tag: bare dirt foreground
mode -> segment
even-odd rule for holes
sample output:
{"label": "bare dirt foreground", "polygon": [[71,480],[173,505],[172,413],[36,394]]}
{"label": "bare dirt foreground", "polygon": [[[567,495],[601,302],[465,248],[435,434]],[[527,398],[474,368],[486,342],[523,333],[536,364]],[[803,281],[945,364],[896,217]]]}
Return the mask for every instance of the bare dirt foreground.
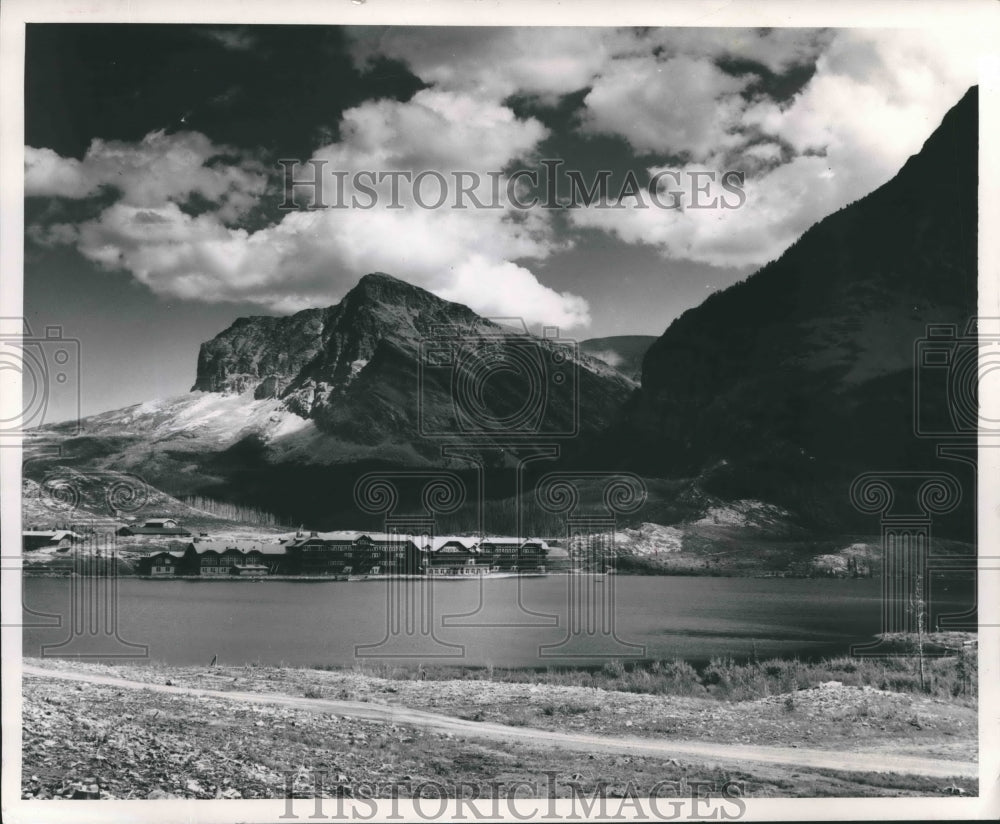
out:
{"label": "bare dirt foreground", "polygon": [[351,796],[360,782],[408,795],[424,781],[460,788],[462,782],[536,783],[540,794],[568,795],[572,787],[591,793],[603,783],[611,799],[664,782],[711,782],[717,789],[732,781],[749,797],[802,796],[945,795],[978,793],[975,709],[939,700],[832,682],[784,696],[729,703],[700,698],[632,694],[583,687],[467,681],[396,681],[356,671],[324,671],[270,667],[190,668],[121,665],[113,667],[67,661],[27,660],[24,666],[22,791],[25,798],[276,798],[313,795],[316,769],[326,771],[323,794]]}

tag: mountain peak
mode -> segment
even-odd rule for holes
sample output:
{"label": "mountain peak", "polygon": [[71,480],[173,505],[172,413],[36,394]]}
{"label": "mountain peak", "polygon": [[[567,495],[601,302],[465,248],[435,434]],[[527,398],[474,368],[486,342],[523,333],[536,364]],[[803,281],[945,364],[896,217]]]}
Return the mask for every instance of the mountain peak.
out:
{"label": "mountain peak", "polygon": [[363,276],[338,304],[324,309],[308,309],[286,317],[258,317],[241,319],[201,347],[194,390],[231,393],[254,390],[256,396],[288,399],[293,393],[306,399],[293,402],[297,411],[311,410],[320,394],[345,388],[374,356],[381,343],[415,353],[421,339],[433,329],[443,326],[476,327],[487,323],[466,306],[446,301],[419,287],[380,271]]}
{"label": "mountain peak", "polygon": [[350,303],[354,298],[361,296],[381,302],[394,303],[403,299],[436,300],[442,300],[425,289],[383,272],[372,272],[361,277],[358,282],[345,296],[342,303]]}
{"label": "mountain peak", "polygon": [[354,288],[367,284],[389,283],[398,284],[413,288],[417,288],[408,283],[385,272],[377,271],[366,274],[359,279],[358,283]]}
{"label": "mountain peak", "polygon": [[[402,461],[422,461],[437,451],[437,442],[418,427],[418,415],[434,436],[465,433],[453,388],[455,363],[425,361],[425,342],[455,333],[464,343],[455,344],[472,357],[481,350],[481,362],[489,365],[492,347],[479,350],[483,335],[490,341],[507,331],[461,304],[441,299],[425,289],[377,271],[362,277],[337,305],[276,318],[251,318],[231,326],[201,346],[195,390],[274,401],[273,413],[290,412],[313,423],[317,431],[364,450],[377,450],[379,442],[391,443]],[[590,429],[603,428],[635,384],[601,362],[581,357],[576,364],[582,368],[559,372],[561,360],[551,358],[554,390],[540,396],[535,390],[531,371],[486,370],[484,403],[503,421],[527,399],[542,397],[542,405],[526,407],[541,423],[560,433],[572,432],[577,423]],[[577,401],[588,403],[588,420],[576,421]],[[524,342],[519,340],[515,352],[524,354]]]}

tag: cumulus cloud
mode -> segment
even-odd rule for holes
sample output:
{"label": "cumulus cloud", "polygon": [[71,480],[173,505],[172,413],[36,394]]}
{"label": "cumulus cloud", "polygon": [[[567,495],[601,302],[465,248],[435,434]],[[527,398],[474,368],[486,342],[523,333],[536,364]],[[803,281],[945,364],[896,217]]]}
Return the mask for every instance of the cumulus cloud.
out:
{"label": "cumulus cloud", "polygon": [[182,202],[197,194],[216,205],[222,218],[233,220],[253,206],[266,187],[267,178],[261,165],[242,153],[229,147],[216,145],[204,135],[196,132],[182,132],[168,135],[163,131],[153,131],[137,143],[94,139],[82,160],[62,157],[50,149],[25,147],[25,195],[80,199],[95,195],[104,187],[116,189],[124,203],[139,206],[157,206],[167,202]]}
{"label": "cumulus cloud", "polygon": [[[576,227],[603,230],[630,244],[654,246],[667,258],[690,260],[713,265],[738,267],[763,263],[776,257],[816,220],[830,212],[829,204],[836,199],[837,181],[826,175],[827,161],[821,156],[804,156],[777,167],[757,179],[748,178],[745,183],[746,205],[737,209],[709,208],[691,209],[639,208],[634,200],[626,198],[618,209],[579,208],[572,211],[570,217]],[[670,203],[668,190],[677,191],[684,207],[692,203],[690,173],[704,171],[704,165],[678,168],[682,185],[676,188],[672,179],[661,187],[661,201]],[[724,197],[730,203],[736,203],[736,197],[716,188],[701,197],[702,202]],[[654,174],[663,170],[653,167],[650,172]]]}
{"label": "cumulus cloud", "polygon": [[734,145],[741,139],[736,133],[746,104],[740,94],[753,79],[752,75],[737,77],[722,71],[712,61],[680,55],[663,61],[649,56],[631,57],[613,61],[595,82],[585,99],[584,127],[591,131],[621,135],[638,152],[677,155],[703,160],[726,145]]}
{"label": "cumulus cloud", "polygon": [[828,29],[778,28],[769,29],[711,28],[655,28],[637,31],[636,46],[647,52],[649,45],[662,56],[685,55],[692,58],[719,61],[743,61],[760,64],[775,74],[782,74],[794,67],[813,63],[826,47],[835,34]]}
{"label": "cumulus cloud", "polygon": [[683,56],[703,61],[735,60],[752,61],[779,75],[794,66],[813,62],[831,36],[828,31],[812,29],[750,29],[672,28],[629,29],[570,27],[496,27],[468,28],[360,27],[351,29],[354,59],[363,67],[380,55],[402,61],[423,81],[443,89],[465,91],[499,101],[513,94],[535,95],[550,103],[560,96],[590,87],[594,80],[607,74],[616,61],[640,57],[652,60]]}
{"label": "cumulus cloud", "polygon": [[530,271],[511,259],[547,254],[546,244],[513,224],[507,227],[484,212],[406,210],[395,213],[382,210],[321,210],[292,212],[276,225],[254,232],[226,226],[210,214],[190,216],[173,203],[152,210],[118,203],[78,228],[75,239],[82,255],[104,266],[126,269],[156,293],[207,301],[250,301],[284,312],[335,302],[357,281],[358,273],[378,270],[405,274],[405,278],[447,299],[470,305],[482,314],[523,317],[528,323],[545,322],[570,327],[587,321],[589,307],[581,298],[557,292],[541,285]]}
{"label": "cumulus cloud", "polygon": [[703,154],[729,135],[746,105],[739,95],[755,77],[750,70],[737,77],[718,67],[723,61],[759,64],[776,75],[812,62],[832,38],[828,31],[808,29],[685,29],[544,28],[454,28],[424,29],[397,27],[382,30],[366,28],[353,29],[355,61],[364,66],[378,55],[404,61],[418,77],[440,89],[461,91],[498,101],[515,94],[534,95],[551,104],[567,93],[589,88],[583,109],[584,130],[622,136],[639,152],[668,152],[674,154]]}
{"label": "cumulus cloud", "polygon": [[[383,33],[357,32],[355,52],[360,63],[377,53],[405,61],[420,78],[442,90],[458,89],[496,100],[512,94],[535,94],[549,103],[572,91],[587,89],[579,114],[580,131],[620,136],[641,156],[680,159],[682,171],[738,169],[747,172],[747,206],[738,210],[694,210],[670,212],[632,208],[574,210],[570,221],[579,228],[607,230],[629,243],[653,245],[666,255],[719,265],[743,266],[772,260],[814,222],[881,185],[893,175],[976,78],[974,59],[983,44],[970,42],[968,31],[781,29],[498,29],[391,29]],[[815,67],[813,78],[790,100],[771,100],[759,75],[779,76],[799,67]],[[652,163],[651,174],[665,167]]]}
{"label": "cumulus cloud", "polygon": [[84,168],[81,162],[73,158],[63,158],[51,149],[26,146],[25,151],[25,177],[24,184],[26,196],[56,196],[78,199],[95,193],[100,186]]}
{"label": "cumulus cloud", "polygon": [[441,89],[466,92],[482,98],[500,101],[514,94],[536,95],[553,103],[559,96],[585,88],[615,54],[627,45],[631,35],[622,31],[604,28],[492,28],[437,27],[431,28],[392,27],[382,30],[370,27],[351,29],[355,60],[363,66],[379,55],[403,61],[422,80]]}
{"label": "cumulus cloud", "polygon": [[[684,172],[697,169],[747,169],[746,204],[742,209],[677,210],[638,209],[633,202],[618,210],[578,209],[570,217],[577,227],[602,229],[630,243],[656,246],[665,256],[721,265],[761,264],[776,257],[815,222],[887,182],[922,143],[969,86],[976,82],[976,44],[952,38],[946,32],[840,30],[834,34],[817,60],[814,76],[790,102],[779,103],[763,97],[750,100],[739,116],[740,132],[727,129],[733,118],[725,106],[717,107],[714,122],[720,134],[704,143],[703,163],[681,167]],[[637,136],[656,126],[657,110],[652,109],[645,122],[631,122],[624,129]],[[629,110],[635,119],[643,118],[641,106]]]}
{"label": "cumulus cloud", "polygon": [[[357,171],[477,172],[484,178],[476,196],[491,201],[489,175],[533,157],[551,132],[536,118],[516,116],[508,97],[535,94],[542,104],[553,104],[570,92],[585,90],[579,110],[565,129],[619,136],[654,174],[678,161],[681,171],[745,169],[747,204],[741,209],[574,209],[567,212],[572,229],[611,232],[628,243],[654,246],[665,256],[725,266],[744,266],[773,259],[814,222],[891,178],[975,78],[977,44],[953,39],[947,32],[653,29],[363,29],[354,31],[354,57],[361,67],[378,55],[401,60],[427,85],[408,100],[370,99],[342,113],[335,140],[316,148],[313,158],[350,177]],[[100,265],[126,269],[156,293],[195,300],[254,302],[280,312],[333,303],[366,271],[385,270],[485,314],[519,316],[530,322],[573,327],[590,321],[584,299],[543,286],[530,267],[570,242],[544,210],[417,208],[408,186],[400,190],[401,209],[388,209],[390,182],[379,184],[380,208],[296,211],[255,232],[239,225],[267,188],[267,174],[253,158],[214,143],[203,134],[154,132],[137,143],[95,140],[82,159],[64,158],[46,148],[26,149],[26,194],[82,200],[112,189],[118,200],[86,222],[34,228],[31,236],[48,243],[70,243]],[[768,79],[802,66],[816,70],[790,101],[767,97]],[[250,47],[243,39],[216,39],[229,49]],[[191,208],[196,195],[210,205]]]}
{"label": "cumulus cloud", "polygon": [[[324,209],[288,212],[278,223],[254,232],[226,224],[238,170],[206,168],[199,160],[209,149],[203,136],[187,136],[182,145],[204,149],[184,154],[186,163],[177,163],[178,145],[159,136],[136,145],[96,143],[81,163],[44,150],[31,156],[29,193],[81,197],[112,184],[122,193],[119,201],[77,227],[51,226],[45,237],[51,242],[72,240],[83,255],[102,266],[125,269],[158,294],[208,301],[250,301],[284,312],[335,302],[367,271],[387,271],[485,314],[522,317],[528,322],[573,327],[589,322],[588,306],[582,298],[546,288],[520,260],[544,258],[559,246],[545,213],[514,213],[508,208],[493,210],[419,209],[408,186],[400,189],[401,210],[388,210],[389,182],[378,186],[383,204],[374,209]],[[407,101],[370,100],[343,113],[340,140],[316,151],[313,159],[327,162],[329,170],[347,173],[346,200],[358,192],[349,185],[355,173],[364,170],[431,171],[447,175],[456,170],[485,172],[501,169],[518,157],[531,152],[548,131],[535,119],[519,119],[505,106],[459,93],[427,89]],[[185,197],[195,190],[221,204],[196,216],[182,209]],[[110,153],[122,161],[123,173],[111,177]],[[489,201],[489,192],[480,189],[480,200]]]}
{"label": "cumulus cloud", "polygon": [[527,156],[548,133],[547,129],[535,118],[518,119],[511,109],[499,103],[460,92],[427,89],[418,92],[408,101],[374,100],[345,111],[341,121],[341,140],[318,150],[313,156],[331,161],[331,166],[343,169],[361,169],[436,170],[444,172],[451,170],[499,170],[516,158]]}

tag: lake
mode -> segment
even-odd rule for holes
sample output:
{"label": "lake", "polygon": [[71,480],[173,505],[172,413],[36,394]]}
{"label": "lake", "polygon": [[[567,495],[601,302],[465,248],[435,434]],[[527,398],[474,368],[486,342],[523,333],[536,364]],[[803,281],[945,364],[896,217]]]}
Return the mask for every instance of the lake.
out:
{"label": "lake", "polygon": [[[353,665],[363,660],[467,666],[532,667],[597,664],[612,656],[701,660],[717,655],[802,656],[839,654],[880,631],[880,584],[878,580],[784,579],[556,575],[540,577],[452,580],[406,579],[327,582],[291,581],[218,581],[118,579],[115,592],[106,582],[80,578],[24,578],[24,654],[112,659],[138,657],[175,665],[208,664],[217,654],[219,664]],[[941,592],[935,596],[935,607],[960,611],[970,604],[969,594]]]}

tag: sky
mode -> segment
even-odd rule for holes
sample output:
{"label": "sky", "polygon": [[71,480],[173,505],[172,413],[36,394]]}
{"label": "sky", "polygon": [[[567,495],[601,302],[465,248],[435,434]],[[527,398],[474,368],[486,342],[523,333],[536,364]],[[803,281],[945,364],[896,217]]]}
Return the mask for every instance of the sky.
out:
{"label": "sky", "polygon": [[[570,339],[663,332],[676,316],[776,258],[812,224],[889,180],[975,80],[975,48],[943,31],[775,29],[452,28],[86,24],[28,24],[26,40],[25,129],[25,315],[34,334],[53,324],[79,342],[82,415],[187,391],[194,382],[198,346],[244,315],[281,314],[336,303],[366,272],[387,272],[489,316],[520,317],[532,327],[557,326]],[[315,161],[353,181],[358,171],[474,173],[484,182],[472,192],[489,203],[491,173],[506,189],[515,172],[557,160],[589,182],[602,169],[610,174],[610,203],[520,210],[506,197],[496,209],[423,208],[405,184],[393,209],[387,180],[374,208],[319,208],[302,186],[294,190],[299,208],[281,208],[287,195],[280,160]],[[680,208],[666,209],[620,194],[628,175],[655,192],[679,191]],[[718,179],[730,169],[743,175],[739,208],[723,208]],[[692,173],[715,173],[701,205],[691,190]],[[72,401],[62,401],[45,415],[48,422],[74,416]],[[537,192],[522,178],[513,190],[524,202]],[[346,182],[347,203],[361,190]]]}

